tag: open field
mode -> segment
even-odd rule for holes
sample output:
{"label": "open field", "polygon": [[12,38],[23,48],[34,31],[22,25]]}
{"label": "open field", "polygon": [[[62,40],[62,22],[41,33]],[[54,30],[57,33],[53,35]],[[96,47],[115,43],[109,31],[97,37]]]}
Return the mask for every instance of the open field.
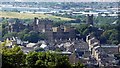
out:
{"label": "open field", "polygon": [[74,19],[62,17],[54,16],[47,14],[35,14],[29,13],[25,13],[11,12],[0,12],[0,17],[10,18],[14,18],[25,19],[33,19],[34,17],[43,18],[48,18],[54,20],[64,20],[69,21],[70,20],[74,20]]}

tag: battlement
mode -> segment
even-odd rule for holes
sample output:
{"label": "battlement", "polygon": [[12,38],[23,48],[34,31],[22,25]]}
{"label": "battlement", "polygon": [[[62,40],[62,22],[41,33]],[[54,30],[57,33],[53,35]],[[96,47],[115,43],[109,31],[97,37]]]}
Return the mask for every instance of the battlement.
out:
{"label": "battlement", "polygon": [[47,18],[43,19],[44,18],[38,19],[36,16],[34,19],[34,23],[38,24],[43,23],[52,23],[53,21]]}

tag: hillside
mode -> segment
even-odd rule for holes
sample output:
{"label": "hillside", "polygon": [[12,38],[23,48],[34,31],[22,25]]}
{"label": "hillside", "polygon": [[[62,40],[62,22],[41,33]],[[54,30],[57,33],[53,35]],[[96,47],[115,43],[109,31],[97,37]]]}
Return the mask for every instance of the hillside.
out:
{"label": "hillside", "polygon": [[11,12],[0,12],[0,17],[10,18],[14,18],[25,19],[33,19],[34,17],[43,18],[48,18],[54,20],[64,20],[69,21],[70,20],[74,20],[74,19],[62,17],[54,16],[47,14],[35,14],[29,13],[25,13]]}

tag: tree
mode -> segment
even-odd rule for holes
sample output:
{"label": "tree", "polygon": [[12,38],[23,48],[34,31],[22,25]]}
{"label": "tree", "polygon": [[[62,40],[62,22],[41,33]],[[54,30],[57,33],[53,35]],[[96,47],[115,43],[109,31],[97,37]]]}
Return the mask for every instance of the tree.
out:
{"label": "tree", "polygon": [[116,30],[118,30],[118,41],[120,44],[120,13],[119,11],[118,16],[117,23]]}
{"label": "tree", "polygon": [[57,56],[56,67],[57,68],[71,68],[71,64],[70,66],[69,60],[67,56]]}
{"label": "tree", "polygon": [[84,68],[84,66],[81,62],[80,64],[80,60],[75,66],[75,68]]}
{"label": "tree", "polygon": [[38,33],[33,31],[30,31],[29,34],[25,34],[23,38],[23,40],[29,41],[32,42],[38,42],[38,41],[40,38]]}
{"label": "tree", "polygon": [[115,29],[111,29],[113,30],[108,30],[104,31],[102,35],[101,36],[105,38],[107,41],[107,43],[112,44],[118,44],[118,31]]}
{"label": "tree", "polygon": [[[30,52],[26,57],[26,61],[27,67],[31,68],[35,67],[36,68],[36,67],[38,63],[37,59],[38,61],[38,55],[37,57],[38,53],[34,52]],[[37,64],[36,62],[37,60]]]}
{"label": "tree", "polygon": [[[23,32],[20,32],[18,33],[18,37],[22,38],[22,40],[29,41],[29,42],[35,42],[35,43],[38,42],[39,40],[43,40],[47,38],[45,35],[45,34],[40,34],[40,33],[34,31],[30,31],[30,32],[27,30],[27,32],[25,32],[25,30]],[[29,32],[29,33],[28,33]]]}
{"label": "tree", "polygon": [[15,32],[11,32],[13,33],[9,33],[5,34],[3,38],[6,39],[6,38],[15,37],[17,36],[17,33]]}
{"label": "tree", "polygon": [[25,65],[25,61],[24,58],[25,60],[25,55],[24,54],[21,50],[20,47],[15,46],[14,48],[7,48],[4,46],[2,50],[2,68],[10,68],[8,67],[13,68],[18,68],[26,66]]}

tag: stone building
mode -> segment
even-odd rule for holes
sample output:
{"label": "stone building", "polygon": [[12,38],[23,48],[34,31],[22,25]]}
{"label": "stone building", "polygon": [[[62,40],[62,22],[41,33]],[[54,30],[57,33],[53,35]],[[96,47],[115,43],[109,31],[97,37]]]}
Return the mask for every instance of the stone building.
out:
{"label": "stone building", "polygon": [[42,19],[34,18],[34,21],[31,26],[32,26],[33,30],[38,32],[43,33],[46,35],[47,39],[53,41],[51,40],[58,39],[64,39],[75,38],[76,37],[75,33],[75,29],[71,27],[64,26],[54,27],[52,25],[53,21],[48,19]]}
{"label": "stone building", "polygon": [[75,36],[75,29],[71,27],[67,27],[65,25],[62,29],[62,27],[53,27],[53,33],[54,39],[70,39],[71,37],[71,39],[75,38],[76,34]]}
{"label": "stone building", "polygon": [[35,17],[33,23],[31,25],[34,31],[41,32],[41,33],[45,33],[47,31],[51,31],[52,29],[52,22],[54,21],[47,19],[39,19]]}
{"label": "stone building", "polygon": [[89,50],[92,51],[93,48],[99,46],[100,46],[100,44],[99,40],[98,40],[91,34],[89,34],[86,38],[86,42],[87,42],[89,46]]}
{"label": "stone building", "polygon": [[8,28],[8,32],[19,32],[25,29],[26,27],[26,25],[25,25],[20,22],[16,22],[10,23],[9,21]]}
{"label": "stone building", "polygon": [[69,38],[73,39],[74,37],[74,40],[76,36],[75,31],[75,29],[69,26],[65,26],[53,27],[52,25],[53,21],[48,19],[39,19],[35,17],[33,20],[34,21],[30,24],[24,24],[21,20],[17,19],[17,20],[15,23],[13,18],[12,22],[10,19],[10,22],[8,24],[8,31],[11,32],[19,32],[25,29],[26,28],[30,30],[31,31],[32,30],[41,34],[44,34],[45,35],[47,39],[45,40],[52,42],[55,38],[56,40],[61,39],[71,39]]}
{"label": "stone building", "polygon": [[31,26],[33,30],[34,31],[44,34],[46,34],[44,35],[48,38],[46,39],[52,41],[53,39],[53,35],[52,26],[52,22],[54,21],[47,19],[42,19],[34,18],[34,20],[32,24],[31,25]]}
{"label": "stone building", "polygon": [[114,54],[120,53],[119,52],[119,46],[111,45],[101,45],[99,41],[100,40],[98,40],[91,34],[89,34],[86,38],[86,42],[87,42],[89,46],[89,50],[91,51],[91,56],[96,59],[98,65],[101,66],[106,66],[111,65],[109,66],[113,65],[112,66],[117,64],[117,60],[115,60]]}
{"label": "stone building", "polygon": [[93,25],[93,15],[94,14],[90,15],[88,13],[86,23],[90,25]]}

